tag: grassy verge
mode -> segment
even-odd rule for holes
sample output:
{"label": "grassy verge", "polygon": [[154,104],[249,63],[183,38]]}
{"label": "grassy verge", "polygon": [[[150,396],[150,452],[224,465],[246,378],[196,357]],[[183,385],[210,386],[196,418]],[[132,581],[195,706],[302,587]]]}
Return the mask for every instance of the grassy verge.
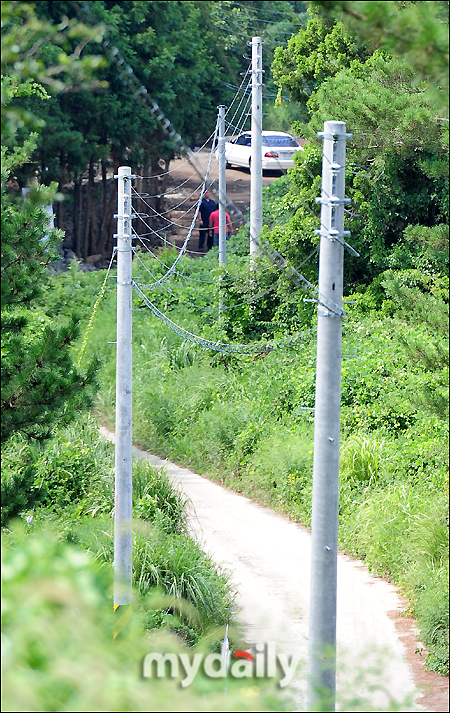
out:
{"label": "grassy verge", "polygon": [[[418,618],[423,640],[429,650],[428,666],[442,673],[448,673],[448,520],[446,502],[448,496],[447,427],[445,419],[418,404],[413,397],[433,379],[424,363],[411,361],[398,346],[397,329],[408,335],[409,324],[397,322],[388,303],[385,310],[373,309],[367,296],[357,294],[357,305],[344,327],[344,352],[358,357],[343,361],[342,376],[340,518],[339,540],[341,549],[365,560],[371,569],[402,586],[411,602],[411,613]],[[199,350],[157,321],[146,308],[133,312],[134,440],[142,446],[171,458],[285,512],[307,526],[310,521],[313,426],[315,363],[315,345],[313,341],[291,350],[271,352],[263,357],[217,355]],[[184,273],[201,282],[178,280],[172,288],[173,295],[154,296],[161,309],[169,311],[173,320],[193,332],[225,338],[215,324],[216,295],[209,284],[213,268],[211,255],[203,260],[184,263]],[[103,421],[113,425],[115,356],[108,342],[114,340],[115,306],[112,294],[105,301],[88,349],[103,359],[102,390],[96,407]],[[65,279],[81,281],[91,290],[90,276],[71,276]],[[414,340],[431,339],[415,330]]]}
{"label": "grassy verge", "polygon": [[[215,647],[232,615],[233,597],[226,574],[220,570],[189,535],[187,527],[187,510],[189,503],[181,492],[173,486],[164,470],[154,468],[146,461],[136,460],[133,465],[133,513],[134,521],[133,578],[137,596],[143,598],[150,594],[160,594],[161,606],[157,606],[155,595],[153,609],[145,608],[145,626],[150,629],[164,627],[176,632],[189,644],[197,643],[206,632]],[[92,417],[82,417],[72,426],[61,430],[44,451],[34,453],[34,488],[36,492],[36,504],[33,510],[26,511],[22,516],[33,519],[29,526],[30,535],[51,523],[61,541],[90,552],[96,561],[109,568],[113,560],[114,456],[114,446],[99,438],[97,425]],[[16,438],[3,450],[2,463],[6,471],[17,472],[20,466],[17,460],[31,459],[30,448]],[[186,607],[179,605],[184,600]]]}
{"label": "grassy verge", "polygon": [[[58,524],[38,527],[31,534],[17,521],[2,537],[2,707],[4,711],[74,711],[97,710],[126,711],[163,711],[202,710],[243,711],[285,710],[283,702],[264,681],[253,682],[230,679],[224,694],[224,682],[198,674],[189,688],[180,688],[180,677],[143,679],[142,674],[144,657],[151,652],[178,654],[184,652],[180,636],[171,635],[167,627],[148,631],[146,613],[153,611],[155,595],[144,597],[136,595],[135,613],[126,637],[119,642],[112,642],[111,568],[96,562],[93,554],[61,540]],[[209,642],[205,639],[194,648],[197,653],[208,653]]]}

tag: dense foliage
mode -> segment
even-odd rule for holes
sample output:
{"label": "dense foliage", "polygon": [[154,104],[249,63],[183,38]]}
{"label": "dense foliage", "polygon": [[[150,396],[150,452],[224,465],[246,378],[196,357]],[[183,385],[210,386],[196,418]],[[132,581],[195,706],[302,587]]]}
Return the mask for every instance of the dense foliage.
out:
{"label": "dense foliage", "polygon": [[[264,65],[267,75],[275,46],[283,45],[297,26],[304,24],[305,4],[300,2],[233,2],[221,0],[208,5],[203,2],[98,2],[94,3],[40,2],[35,7],[35,13],[22,7],[25,3],[4,3],[6,44],[8,48],[16,38],[22,49],[19,58],[11,52],[6,55],[8,73],[25,64],[32,48],[38,66],[29,68],[30,73],[49,87],[48,101],[44,103],[26,96],[14,97],[13,108],[16,114],[31,116],[41,128],[36,149],[29,163],[16,172],[20,186],[25,185],[37,174],[41,183],[57,182],[60,197],[55,210],[57,226],[67,231],[65,245],[84,258],[95,255],[102,257],[110,253],[115,229],[113,215],[116,208],[116,186],[112,176],[120,165],[133,165],[135,171],[146,178],[140,188],[156,197],[149,199],[158,211],[163,210],[159,194],[164,193],[164,180],[149,178],[167,172],[170,161],[180,152],[180,144],[174,141],[149,108],[155,100],[187,146],[203,144],[214,131],[218,104],[230,102],[248,64],[246,38],[256,33],[262,36],[267,45],[264,54]],[[49,83],[57,67],[47,74],[42,69],[57,63],[62,43],[68,54],[65,62],[78,53],[85,70],[96,67],[95,81],[69,82],[62,93]],[[265,102],[269,124],[282,116],[288,126],[294,115],[286,101],[275,113],[273,106],[276,90],[269,76]],[[147,103],[142,105],[136,93],[139,85],[146,88]],[[136,79],[137,87],[125,81],[129,70]],[[119,51],[123,67],[113,59]],[[17,30],[20,20],[29,31]],[[80,26],[85,32],[80,41]]]}
{"label": "dense foliage", "polygon": [[[430,652],[428,662],[434,669],[446,672],[448,626],[447,589],[448,523],[446,505],[448,490],[448,437],[445,390],[448,373],[445,350],[448,328],[444,314],[439,311],[445,302],[440,295],[423,291],[404,278],[399,281],[387,275],[375,298],[368,289],[350,296],[355,303],[344,326],[344,352],[357,358],[344,360],[342,371],[342,427],[340,521],[340,548],[365,559],[373,570],[401,584],[411,601],[411,611],[419,617],[423,637]],[[307,525],[310,521],[315,367],[315,338],[292,350],[271,352],[260,357],[205,354],[160,324],[136,299],[134,317],[134,437],[135,441],[285,512]],[[170,280],[170,292],[152,293],[152,299],[177,323],[195,333],[224,340],[228,338],[216,321],[218,295],[211,284],[216,256],[212,252],[200,261],[186,261],[181,269],[186,277]],[[114,322],[115,306],[112,294],[102,306],[102,317],[92,335],[89,349],[103,357],[102,391],[96,406],[102,419],[114,423],[114,369],[109,341]],[[77,283],[92,290],[94,276],[72,270],[60,279],[48,299],[48,309]],[[155,260],[141,255],[139,275],[147,263],[159,275]],[[410,301],[427,311],[427,321],[418,319]],[[238,271],[240,245],[236,239],[237,257],[229,260]],[[168,252],[162,257],[167,266],[176,256]],[[234,341],[243,341],[237,324]]]}
{"label": "dense foliage", "polygon": [[[257,32],[277,46],[273,69],[280,97],[288,90],[298,114],[293,130],[309,139],[294,168],[264,191],[264,236],[312,282],[316,281],[318,208],[314,201],[320,190],[321,154],[317,133],[327,118],[344,119],[354,138],[348,142],[346,189],[353,202],[346,223],[360,258],[346,256],[344,277],[349,316],[343,326],[345,358],[342,369],[340,508],[339,546],[403,587],[435,671],[448,674],[448,131],[444,74],[446,3],[312,3],[306,18],[304,3],[219,2],[207,3],[105,2],[87,3],[96,20],[88,19],[74,2],[2,3],[5,32],[2,96],[5,145],[2,189],[2,526],[7,525],[5,581],[8,690],[7,707],[153,709],[187,706],[163,686],[149,705],[146,690],[122,663],[143,655],[148,630],[168,629],[189,645],[217,645],[233,605],[227,578],[186,534],[187,504],[162,473],[144,464],[134,465],[134,577],[140,621],[124,655],[107,644],[109,620],[105,615],[112,558],[113,466],[111,446],[98,440],[96,423],[81,413],[92,403],[98,359],[101,388],[94,403],[99,420],[114,425],[114,292],[106,294],[88,341],[86,367],[77,366],[73,346],[81,341],[79,325],[88,323],[104,274],[80,272],[75,261],[64,275],[48,271],[62,234],[48,229],[46,207],[73,182],[72,228],[77,254],[107,253],[116,198],[107,173],[125,160],[148,176],[165,169],[177,150],[103,57],[99,42],[109,36],[187,140],[210,133],[216,108],[246,67],[245,38]],[[205,352],[168,329],[134,298],[134,442],[185,464],[310,525],[315,378],[315,304],[262,252],[249,270],[245,227],[229,244],[228,268],[219,270],[214,249],[200,260],[184,260],[165,287],[149,293],[153,303],[192,333],[224,342],[266,341],[268,347],[256,357]],[[140,253],[139,275],[149,267],[153,277],[161,277],[176,258],[170,251],[159,251],[160,262]],[[292,349],[273,349],[276,339],[303,332],[305,341]],[[36,172],[40,181],[23,201],[16,190]],[[284,101],[272,110],[269,120],[289,121]],[[220,709],[218,702],[194,698],[192,706]],[[90,641],[75,675],[66,673]],[[402,26],[409,28],[402,42],[393,41]],[[26,533],[12,522],[18,516],[27,522]],[[230,704],[245,710],[240,693]],[[101,205],[101,221],[96,212],[96,191]],[[219,295],[224,312],[218,321]],[[68,212],[57,215],[60,227]],[[110,679],[118,667],[124,675]]]}
{"label": "dense foliage", "polygon": [[[71,310],[60,323],[51,322],[36,305],[49,278],[48,266],[53,262],[62,236],[61,231],[49,228],[47,206],[53,199],[56,191],[56,185],[48,187],[36,185],[30,190],[26,199],[11,194],[9,180],[12,173],[27,162],[36,144],[36,136],[29,133],[22,141],[18,131],[19,114],[13,108],[14,97],[31,96],[42,103],[49,98],[43,86],[30,78],[10,75],[2,80],[2,103],[5,110],[2,116],[5,126],[5,144],[2,148],[1,209],[2,240],[1,244],[2,344],[1,389],[1,444],[18,434],[38,442],[48,439],[57,425],[71,422],[83,410],[92,405],[96,384],[97,359],[93,359],[84,370],[74,364],[71,347],[79,335],[79,317]],[[32,492],[33,464],[26,456],[19,469],[5,472],[2,476],[2,498],[6,499],[7,518],[14,516],[35,500]],[[41,76],[40,66],[32,68],[33,74]],[[75,62],[74,75],[78,69]]]}
{"label": "dense foliage", "polygon": [[[2,708],[6,711],[72,711],[95,710],[129,711],[226,710],[285,710],[270,689],[264,691],[235,680],[229,682],[227,696],[223,695],[223,683],[198,675],[192,686],[186,689],[180,689],[179,679],[142,679],[143,658],[150,652],[178,653],[183,651],[180,639],[167,633],[145,631],[143,621],[155,607],[155,595],[142,598],[134,604],[142,616],[136,616],[127,638],[120,643],[112,643],[112,608],[110,604],[111,570],[94,562],[93,555],[61,541],[57,526],[49,524],[31,533],[18,525],[2,537],[2,631],[3,643]],[[196,650],[205,653],[208,649],[201,646]]]}

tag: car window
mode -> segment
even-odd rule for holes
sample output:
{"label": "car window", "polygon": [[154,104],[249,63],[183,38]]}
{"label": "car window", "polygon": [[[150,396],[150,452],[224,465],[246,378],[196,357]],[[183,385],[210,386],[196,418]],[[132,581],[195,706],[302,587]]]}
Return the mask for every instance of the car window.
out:
{"label": "car window", "polygon": [[292,148],[300,146],[295,139],[289,136],[277,135],[272,135],[268,136],[262,136],[262,146],[279,147],[290,147]]}
{"label": "car window", "polygon": [[246,135],[243,135],[239,137],[235,143],[239,145],[248,146],[252,145],[251,144],[251,140],[250,136]]}

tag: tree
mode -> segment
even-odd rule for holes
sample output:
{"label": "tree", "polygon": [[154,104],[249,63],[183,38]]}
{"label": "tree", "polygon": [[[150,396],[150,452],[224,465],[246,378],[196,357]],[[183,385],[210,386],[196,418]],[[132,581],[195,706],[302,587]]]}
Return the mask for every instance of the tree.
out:
{"label": "tree", "polygon": [[[57,186],[33,186],[26,199],[21,196],[15,197],[11,179],[17,170],[29,161],[37,140],[36,134],[30,134],[30,125],[37,126],[32,101],[26,111],[21,109],[20,100],[24,97],[45,103],[50,98],[39,79],[54,87],[51,63],[40,63],[35,57],[30,63],[17,60],[26,49],[34,34],[36,51],[50,26],[37,21],[30,6],[22,10],[21,3],[3,3],[7,6],[4,39],[12,60],[3,67],[7,73],[2,78],[2,121],[3,133],[1,187],[1,292],[2,296],[1,433],[2,444],[19,435],[25,443],[22,464],[17,471],[2,473],[2,495],[8,498],[7,517],[11,517],[35,500],[32,484],[33,473],[30,442],[44,443],[52,434],[57,425],[67,423],[82,410],[91,406],[96,385],[96,359],[83,370],[76,367],[73,360],[72,346],[79,333],[78,317],[74,313],[65,324],[56,325],[39,309],[37,301],[48,276],[48,265],[54,261],[62,236],[61,231],[49,229],[46,207],[54,201]],[[73,57],[73,68],[62,67],[70,76],[87,77]],[[25,12],[29,33],[23,36],[23,27],[17,21]],[[66,55],[60,51],[59,60]]]}
{"label": "tree", "polygon": [[[248,51],[246,44],[253,34],[261,34],[265,42],[264,61],[270,85],[269,64],[274,44],[284,41],[303,21],[305,3],[284,1],[244,3],[224,1],[208,4],[201,2],[102,2],[79,4],[61,1],[48,3],[44,0],[35,7],[40,20],[59,26],[64,22],[73,23],[80,19],[89,24],[93,33],[97,24],[105,29],[109,49],[117,47],[136,77],[169,118],[188,146],[193,139],[205,141],[214,129],[218,104],[229,103],[249,62],[241,56]],[[104,85],[95,91],[62,92],[52,95],[51,100],[40,108],[40,117],[45,123],[39,137],[38,146],[26,175],[18,177],[26,182],[35,170],[46,184],[55,181],[72,202],[72,247],[78,255],[105,254],[110,252],[116,185],[108,176],[111,168],[115,174],[120,163],[130,163],[138,174],[149,177],[164,172],[180,148],[164,132],[146,108],[139,103],[105,48],[93,49],[106,60],[96,78]],[[274,115],[267,120],[277,122],[280,111],[286,113],[285,106],[276,114],[272,104],[277,92],[269,85],[266,109]],[[58,204],[57,226],[65,229],[69,209],[69,201]],[[153,196],[163,193],[162,186],[152,179],[141,183],[140,188]],[[160,197],[149,198],[149,203],[160,213],[163,209]],[[99,170],[102,176],[101,187],[95,179]]]}
{"label": "tree", "polygon": [[[446,93],[442,87],[429,88],[441,71],[441,25],[437,20],[440,3],[418,3],[430,6],[430,54],[436,59],[423,71],[416,71],[413,59],[421,50],[424,35],[416,26],[414,42],[409,38],[394,44],[393,37],[400,32],[402,18],[412,34],[423,9],[411,7],[416,3],[345,3],[319,3],[321,14],[311,16],[307,28],[289,41],[287,49],[278,50],[274,64],[277,82],[305,103],[309,114],[309,125],[296,124],[309,137],[309,144],[290,175],[290,189],[281,201],[278,211],[282,218],[271,229],[269,240],[292,260],[300,262],[317,240],[312,234],[320,217],[313,198],[320,194],[321,140],[316,137],[326,119],[343,119],[353,136],[347,143],[346,193],[353,199],[346,217],[352,244],[360,254],[360,259],[350,258],[345,261],[344,276],[347,291],[366,292],[366,300],[392,317],[392,328],[398,348],[413,364],[422,365],[411,393],[415,406],[444,418],[448,412],[448,355],[446,345],[448,338],[448,121],[438,113],[446,102]],[[371,38],[369,30],[372,21],[376,30]],[[389,10],[376,9],[380,5],[389,6]]]}
{"label": "tree", "polygon": [[384,49],[392,56],[401,58],[402,62],[408,65],[414,75],[416,86],[426,80],[426,93],[443,116],[448,116],[449,38],[448,28],[449,16],[449,0],[404,1],[400,0],[389,2],[365,0],[318,1],[311,2],[312,8],[328,21],[341,20],[351,33],[367,44],[371,50]]}
{"label": "tree", "polygon": [[336,23],[330,29],[320,17],[310,13],[306,27],[295,34],[289,41],[287,47],[277,47],[275,51],[272,69],[275,82],[282,88],[286,88],[294,99],[300,103],[305,111],[307,102],[313,92],[327,79],[336,75],[341,69],[350,67],[353,60],[365,60],[370,54],[351,34],[342,23]]}
{"label": "tree", "polygon": [[48,215],[45,207],[54,197],[56,186],[48,188],[36,186],[27,199],[11,200],[6,191],[6,182],[11,171],[18,163],[26,160],[33,145],[32,137],[24,147],[8,155],[2,149],[1,220],[2,236],[1,253],[2,339],[1,392],[1,443],[17,432],[36,440],[49,438],[55,425],[73,420],[78,410],[91,406],[96,370],[95,363],[91,363],[85,372],[75,368],[70,346],[79,335],[78,319],[74,313],[68,324],[58,327],[53,325],[34,306],[47,276],[47,267],[56,257],[56,248],[62,236],[60,231],[48,229]]}
{"label": "tree", "polygon": [[[379,274],[392,265],[393,256],[398,256],[397,246],[402,242],[403,232],[408,225],[433,226],[448,221],[448,123],[436,116],[436,108],[426,90],[425,83],[417,85],[416,76],[408,64],[379,50],[368,56],[355,50],[364,44],[362,40],[348,35],[348,29],[339,23],[331,26],[318,16],[312,16],[307,27],[290,40],[286,50],[280,50],[275,61],[277,82],[283,87],[285,81],[306,103],[310,118],[308,126],[299,123],[294,127],[297,132],[303,131],[309,139],[311,147],[298,158],[298,168],[292,172],[290,197],[285,199],[285,205],[290,204],[292,217],[283,229],[274,228],[273,241],[280,246],[287,245],[291,257],[300,261],[315,243],[311,218],[319,213],[313,202],[320,189],[316,179],[320,173],[320,141],[315,134],[323,129],[323,122],[331,117],[344,120],[353,136],[347,143],[347,193],[354,202],[346,220],[352,232],[352,243],[361,255],[360,259],[346,261],[346,281],[350,290],[360,285],[367,285]],[[299,240],[306,241],[305,250],[295,253]],[[284,55],[291,59],[286,64],[282,62]],[[349,54],[337,51],[347,47]]]}

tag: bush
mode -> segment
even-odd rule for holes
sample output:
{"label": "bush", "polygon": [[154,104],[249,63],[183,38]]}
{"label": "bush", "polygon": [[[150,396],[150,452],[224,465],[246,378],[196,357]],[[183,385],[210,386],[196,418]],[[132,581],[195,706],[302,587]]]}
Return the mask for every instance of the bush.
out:
{"label": "bush", "polygon": [[134,615],[128,636],[119,643],[112,641],[113,621],[110,593],[112,572],[110,568],[99,568],[88,554],[61,542],[52,530],[44,529],[28,536],[20,527],[2,539],[2,629],[3,643],[2,709],[6,711],[75,711],[98,710],[120,711],[247,710],[280,710],[273,697],[267,696],[267,708],[264,694],[253,688],[249,696],[249,684],[230,680],[227,695],[223,695],[223,683],[197,676],[191,688],[180,690],[178,680],[162,679],[143,680],[141,676],[143,657],[152,651],[169,652],[182,652],[180,640],[166,635],[151,636],[142,629],[140,616]]}
{"label": "bush", "polygon": [[1,465],[1,527],[6,527],[10,520],[31,508],[43,498],[43,493],[36,485],[36,462],[39,456],[39,446],[32,445],[19,436],[11,438],[2,448]]}
{"label": "bush", "polygon": [[340,466],[341,478],[357,485],[365,485],[369,486],[382,478],[388,472],[388,464],[386,461],[386,451],[383,447],[383,442],[378,440],[372,436],[368,437],[352,435],[344,444],[341,450],[340,459]]}

